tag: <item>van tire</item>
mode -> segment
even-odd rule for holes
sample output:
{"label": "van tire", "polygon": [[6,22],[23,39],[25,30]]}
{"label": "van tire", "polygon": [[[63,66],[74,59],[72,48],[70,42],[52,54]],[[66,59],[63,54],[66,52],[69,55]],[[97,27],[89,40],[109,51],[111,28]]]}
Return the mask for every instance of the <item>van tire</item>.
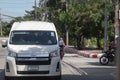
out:
{"label": "van tire", "polygon": [[19,79],[15,79],[14,77],[9,77],[5,76],[5,80],[17,80]]}
{"label": "van tire", "polygon": [[5,76],[5,80],[13,80],[9,77]]}
{"label": "van tire", "polygon": [[61,80],[61,74],[60,76],[57,76],[53,79],[56,80]]}

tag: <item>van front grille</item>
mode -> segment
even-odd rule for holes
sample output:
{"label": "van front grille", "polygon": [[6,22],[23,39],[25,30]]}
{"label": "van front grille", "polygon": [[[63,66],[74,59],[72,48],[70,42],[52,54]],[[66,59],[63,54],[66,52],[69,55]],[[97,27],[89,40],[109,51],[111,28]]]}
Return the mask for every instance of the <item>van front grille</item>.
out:
{"label": "van front grille", "polygon": [[49,71],[17,71],[17,74],[49,74]]}
{"label": "van front grille", "polygon": [[16,65],[50,65],[51,61],[52,60],[48,57],[17,57],[16,60]]}

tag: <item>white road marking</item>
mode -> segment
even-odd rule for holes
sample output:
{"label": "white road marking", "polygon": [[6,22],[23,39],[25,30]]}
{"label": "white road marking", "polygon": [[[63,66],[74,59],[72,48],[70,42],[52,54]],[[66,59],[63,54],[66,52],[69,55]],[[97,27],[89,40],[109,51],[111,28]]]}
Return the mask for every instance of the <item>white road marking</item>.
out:
{"label": "white road marking", "polygon": [[86,75],[87,75],[89,74],[85,71],[81,69],[79,70],[84,73]]}
{"label": "white road marking", "polygon": [[82,75],[88,75],[88,73],[81,69],[79,69],[72,65],[64,61],[63,60],[62,64],[68,67],[66,68],[69,69],[73,74],[77,74],[81,76]]}

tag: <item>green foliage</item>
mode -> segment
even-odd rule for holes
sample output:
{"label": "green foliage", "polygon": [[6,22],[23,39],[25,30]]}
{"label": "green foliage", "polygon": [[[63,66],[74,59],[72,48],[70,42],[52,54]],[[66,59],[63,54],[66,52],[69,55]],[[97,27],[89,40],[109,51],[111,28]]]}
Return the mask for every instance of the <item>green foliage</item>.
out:
{"label": "green foliage", "polygon": [[8,36],[12,25],[12,20],[11,22],[7,23],[9,22],[2,22],[2,24],[3,30],[2,28],[3,32],[3,36]]}
{"label": "green foliage", "polygon": [[[56,26],[59,36],[62,36],[65,40],[65,31],[67,30],[69,31],[70,45],[79,45],[81,43],[82,37],[86,38],[87,39],[92,39],[92,41],[96,43],[93,44],[97,44],[98,47],[100,47],[102,41],[104,37],[104,22],[105,14],[104,16],[105,10],[105,1],[106,1],[107,5],[107,9],[108,23],[108,31],[109,37],[110,39],[114,37],[114,29],[113,25],[114,19],[114,4],[112,0],[52,0],[47,0],[47,5],[42,7],[37,7],[37,20],[41,20],[54,22]],[[11,22],[17,21],[30,20],[35,20],[35,11],[33,10],[29,11],[26,11],[26,12],[25,16],[16,18],[16,19]],[[48,17],[41,15],[42,13],[46,13],[47,11]],[[6,31],[5,35],[9,34],[7,33],[8,29],[6,27],[4,31],[5,33]],[[68,6],[66,6],[66,1],[68,4]],[[66,24],[67,26],[67,27],[65,26]],[[96,40],[96,41],[94,40],[95,38]],[[10,22],[9,25],[11,24]]]}

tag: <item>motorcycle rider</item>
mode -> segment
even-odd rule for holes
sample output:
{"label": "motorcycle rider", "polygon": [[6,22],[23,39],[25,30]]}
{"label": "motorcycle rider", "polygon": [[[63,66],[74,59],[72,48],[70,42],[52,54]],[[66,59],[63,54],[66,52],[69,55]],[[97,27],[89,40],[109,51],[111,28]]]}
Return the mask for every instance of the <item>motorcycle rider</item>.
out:
{"label": "motorcycle rider", "polygon": [[110,51],[115,50],[116,46],[115,40],[113,40],[110,42],[109,49]]}
{"label": "motorcycle rider", "polygon": [[115,40],[112,40],[110,43],[108,53],[111,59],[114,59],[115,54],[115,50],[116,46]]}
{"label": "motorcycle rider", "polygon": [[109,62],[113,62],[115,57],[115,48],[116,46],[115,41],[112,40],[110,43],[108,50],[103,53],[106,53],[102,55],[99,60],[101,64],[105,65],[109,63]]}

